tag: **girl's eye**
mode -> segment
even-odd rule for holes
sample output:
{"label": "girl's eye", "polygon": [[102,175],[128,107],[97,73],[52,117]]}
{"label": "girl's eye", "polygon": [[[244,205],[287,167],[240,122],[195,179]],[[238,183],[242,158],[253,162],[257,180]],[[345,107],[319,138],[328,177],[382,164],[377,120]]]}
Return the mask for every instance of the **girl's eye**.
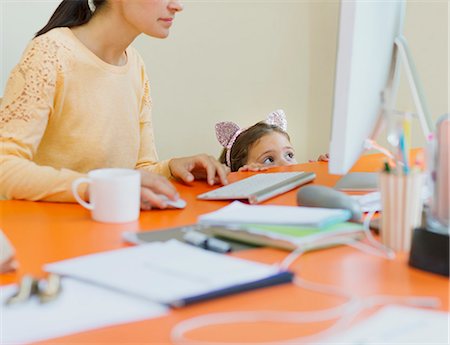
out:
{"label": "girl's eye", "polygon": [[286,156],[289,157],[287,158],[291,160],[294,159],[295,154],[292,152],[287,153]]}
{"label": "girl's eye", "polygon": [[267,157],[263,160],[263,164],[268,165],[270,165],[274,163],[274,161],[273,157]]}

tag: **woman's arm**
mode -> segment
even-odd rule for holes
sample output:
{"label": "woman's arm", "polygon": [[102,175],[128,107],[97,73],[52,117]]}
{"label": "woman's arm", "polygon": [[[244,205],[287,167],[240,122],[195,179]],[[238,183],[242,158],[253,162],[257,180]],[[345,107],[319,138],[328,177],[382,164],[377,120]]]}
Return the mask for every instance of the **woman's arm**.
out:
{"label": "woman's arm", "polygon": [[[58,169],[48,166],[41,166],[32,161],[45,132],[50,114],[53,108],[59,63],[57,57],[58,45],[43,36],[31,41],[20,62],[11,73],[0,108],[0,197],[10,199],[42,200],[51,201],[74,201],[71,191],[71,182],[83,174],[67,169]],[[85,193],[81,189],[79,193]]]}

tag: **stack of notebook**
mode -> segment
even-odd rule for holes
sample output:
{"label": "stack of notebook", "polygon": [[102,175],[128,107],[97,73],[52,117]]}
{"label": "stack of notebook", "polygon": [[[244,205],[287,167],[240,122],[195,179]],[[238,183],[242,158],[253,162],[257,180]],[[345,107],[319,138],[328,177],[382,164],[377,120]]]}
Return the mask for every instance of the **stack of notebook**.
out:
{"label": "stack of notebook", "polygon": [[237,201],[217,211],[200,216],[199,223],[210,228],[215,235],[251,244],[269,246],[289,250],[293,250],[300,247],[306,250],[320,248],[342,243],[342,239],[354,238],[359,239],[363,234],[363,228],[362,224],[348,222],[351,216],[348,210],[286,206],[262,205],[248,205]]}

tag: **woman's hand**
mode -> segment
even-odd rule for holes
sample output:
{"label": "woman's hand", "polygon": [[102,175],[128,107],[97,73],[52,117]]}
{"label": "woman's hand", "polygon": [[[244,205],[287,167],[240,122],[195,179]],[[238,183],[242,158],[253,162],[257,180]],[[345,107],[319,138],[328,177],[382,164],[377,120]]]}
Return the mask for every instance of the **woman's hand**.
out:
{"label": "woman's hand", "polygon": [[[328,162],[329,160],[329,155],[327,152],[326,154],[320,155],[317,160],[317,161],[322,162]],[[309,160],[309,162],[317,162],[314,160]]]}
{"label": "woman's hand", "polygon": [[197,179],[206,179],[209,185],[212,185],[219,182],[224,185],[228,184],[227,175],[230,171],[229,168],[217,161],[214,157],[204,154],[203,154],[193,156],[173,159],[169,161],[169,168],[173,177],[181,180],[186,183],[190,183]]}
{"label": "woman's hand", "polygon": [[245,165],[238,169],[239,172],[252,171],[254,172],[267,170],[269,167],[269,166],[258,163],[250,163],[252,164]]}
{"label": "woman's hand", "polygon": [[153,207],[163,209],[167,207],[167,203],[158,196],[158,194],[166,195],[169,199],[174,200],[178,199],[179,195],[174,186],[170,183],[168,179],[161,175],[160,175],[142,170],[138,170],[141,174],[141,209],[145,210],[149,210]]}

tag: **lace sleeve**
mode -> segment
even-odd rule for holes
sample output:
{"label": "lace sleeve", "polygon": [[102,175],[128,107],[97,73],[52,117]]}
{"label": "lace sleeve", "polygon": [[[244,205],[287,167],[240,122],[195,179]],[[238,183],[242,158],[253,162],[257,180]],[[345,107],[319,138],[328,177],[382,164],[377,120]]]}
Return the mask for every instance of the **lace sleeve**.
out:
{"label": "lace sleeve", "polygon": [[55,95],[58,87],[58,77],[62,67],[60,61],[62,45],[46,36],[40,36],[31,42],[25,52],[22,59],[11,74],[6,87],[4,97],[0,105],[0,166],[2,167],[0,177],[0,198],[13,199],[59,201],[73,201],[73,197],[70,192],[70,182],[83,174],[66,169],[56,169],[52,167],[38,165],[32,160],[46,130],[49,117],[52,113]]}
{"label": "lace sleeve", "polygon": [[21,61],[13,70],[8,80],[4,97],[2,101],[0,122],[3,126],[13,120],[19,120],[27,122],[39,115],[37,109],[46,109],[49,111],[53,104],[54,91],[56,84],[57,73],[62,69],[57,57],[57,53],[59,48],[58,43],[46,37],[38,37],[32,41],[25,52]]}

